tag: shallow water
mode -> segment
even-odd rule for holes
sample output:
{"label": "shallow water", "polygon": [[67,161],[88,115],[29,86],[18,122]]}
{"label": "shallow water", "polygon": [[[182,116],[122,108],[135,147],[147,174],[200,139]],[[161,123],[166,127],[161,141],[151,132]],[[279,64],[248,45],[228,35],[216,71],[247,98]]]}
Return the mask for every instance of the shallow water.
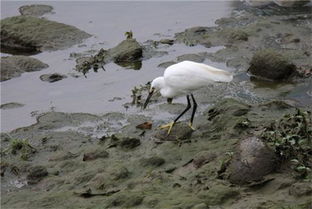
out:
{"label": "shallow water", "polygon": [[[145,111],[135,107],[125,108],[124,104],[132,101],[131,94],[131,88],[146,83],[154,78],[163,74],[164,69],[156,67],[161,63],[173,60],[180,55],[191,53],[208,52],[214,52],[223,47],[207,48],[200,46],[188,47],[182,44],[175,44],[171,46],[161,46],[158,51],[167,51],[168,55],[153,58],[143,61],[141,69],[137,71],[123,68],[113,63],[105,65],[106,72],[101,70],[97,73],[89,72],[86,77],[74,70],[75,60],[70,58],[70,53],[83,52],[92,49],[109,48],[113,47],[125,39],[124,32],[132,30],[135,38],[142,43],[148,40],[159,40],[163,38],[173,38],[175,33],[183,31],[187,28],[197,26],[213,26],[216,19],[229,16],[231,12],[239,3],[234,1],[176,2],[82,2],[13,2],[3,1],[1,11],[1,18],[18,15],[18,8],[24,4],[42,3],[54,6],[54,13],[45,15],[46,18],[78,27],[94,36],[84,41],[81,45],[77,45],[68,49],[51,52],[45,52],[32,56],[48,64],[50,67],[39,72],[25,73],[20,77],[1,82],[1,104],[16,102],[26,105],[19,108],[1,110],[1,131],[8,131],[34,123],[37,115],[49,111],[74,112],[81,112],[99,114],[104,114],[109,112],[138,113],[151,116],[156,119],[165,119],[173,116],[168,113],[152,107]],[[274,84],[263,82],[250,82],[249,77],[244,73],[237,73],[230,88],[230,94],[251,101],[260,101],[264,98],[289,99],[299,103],[311,105],[311,91],[312,85],[309,81],[293,84]],[[40,75],[48,73],[59,73],[67,75],[66,79],[53,83],[44,82],[39,79]],[[204,63],[233,72],[235,69],[227,67],[225,63],[213,63],[206,59]],[[209,102],[200,104],[199,111],[211,104]],[[185,98],[181,97],[176,102],[185,103]]]}
{"label": "shallow water", "polygon": [[[92,72],[88,73],[86,78],[73,70],[76,60],[68,58],[71,52],[82,52],[90,49],[109,48],[113,47],[124,39],[124,32],[132,30],[136,39],[141,43],[149,39],[158,40],[162,38],[172,38],[176,32],[182,31],[189,27],[198,26],[213,26],[216,19],[229,15],[234,5],[231,1],[190,2],[59,2],[13,2],[3,1],[1,11],[1,18],[18,15],[18,8],[24,4],[42,3],[54,6],[54,14],[47,14],[46,18],[74,26],[94,35],[83,43],[86,47],[75,46],[68,49],[52,52],[45,52],[32,56],[48,64],[49,68],[39,72],[25,73],[21,76],[1,83],[1,104],[16,102],[26,105],[20,108],[1,110],[1,131],[9,131],[19,127],[35,123],[35,116],[43,112],[53,110],[67,112],[84,112],[102,114],[113,111],[126,112],[141,112],[139,108],[124,109],[123,104],[131,101],[131,89],[137,85],[144,84],[163,73],[164,69],[157,68],[157,65],[163,62],[173,60],[178,56],[188,53],[209,52],[219,49],[208,49],[201,46],[189,47],[178,44],[171,47],[165,47],[161,49],[170,52],[166,56],[158,57],[143,61],[142,69],[138,71],[126,69],[114,64],[109,64],[105,66],[106,71]],[[48,73],[74,74],[81,76],[77,78],[70,76],[66,79],[53,83],[44,82],[39,79],[40,75]],[[217,67],[227,68],[221,63],[213,63]],[[122,98],[118,100],[111,101],[114,97]]]}

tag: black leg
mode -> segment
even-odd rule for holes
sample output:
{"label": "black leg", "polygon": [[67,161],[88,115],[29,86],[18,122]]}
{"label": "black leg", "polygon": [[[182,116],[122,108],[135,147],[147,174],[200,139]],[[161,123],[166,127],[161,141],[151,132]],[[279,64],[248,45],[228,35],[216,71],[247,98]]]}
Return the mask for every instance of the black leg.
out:
{"label": "black leg", "polygon": [[193,95],[192,93],[191,96],[193,103],[193,109],[191,118],[190,122],[192,126],[193,122],[195,114],[197,108],[197,104]]}
{"label": "black leg", "polygon": [[174,123],[176,123],[180,118],[182,116],[191,108],[191,105],[189,95],[186,96],[187,100],[187,106],[185,110],[174,120]]}

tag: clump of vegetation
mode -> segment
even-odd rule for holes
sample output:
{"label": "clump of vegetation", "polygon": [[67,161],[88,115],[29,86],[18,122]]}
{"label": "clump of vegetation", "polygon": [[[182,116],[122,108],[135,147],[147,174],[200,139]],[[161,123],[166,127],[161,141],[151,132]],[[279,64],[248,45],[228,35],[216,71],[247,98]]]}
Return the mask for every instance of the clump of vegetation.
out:
{"label": "clump of vegetation", "polygon": [[133,37],[133,33],[130,29],[130,31],[125,32],[126,39],[132,39]]}
{"label": "clump of vegetation", "polygon": [[143,97],[148,95],[148,92],[150,88],[151,83],[149,82],[144,85],[136,86],[131,90],[132,94],[131,93],[132,100],[131,104],[134,105],[142,105],[144,101],[145,100],[141,97]]}
{"label": "clump of vegetation", "polygon": [[76,66],[77,71],[81,72],[85,75],[91,69],[93,69],[95,73],[96,72],[97,72],[99,68],[102,68],[105,72],[104,66],[106,62],[105,59],[107,55],[107,50],[101,49],[100,50],[96,55],[86,58],[85,57],[81,59],[80,60]]}
{"label": "clump of vegetation", "polygon": [[24,139],[13,139],[11,142],[10,149],[11,147],[11,153],[15,155],[18,153],[20,153],[20,156],[22,160],[28,160],[32,154],[36,152],[36,149],[32,146],[29,143],[27,139],[23,140]]}
{"label": "clump of vegetation", "polygon": [[312,134],[312,115],[310,111],[302,111],[298,109],[296,113],[290,115],[286,115],[278,121],[272,123],[270,127],[266,128],[262,134],[262,138],[266,140],[283,162],[291,162],[294,166],[294,170],[298,173],[300,177],[304,178],[311,173],[312,161],[312,150],[311,146]]}

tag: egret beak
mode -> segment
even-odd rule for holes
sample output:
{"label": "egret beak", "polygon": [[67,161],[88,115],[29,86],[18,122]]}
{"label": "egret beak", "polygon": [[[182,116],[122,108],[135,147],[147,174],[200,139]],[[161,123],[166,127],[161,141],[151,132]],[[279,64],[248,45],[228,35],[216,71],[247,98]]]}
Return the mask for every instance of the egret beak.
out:
{"label": "egret beak", "polygon": [[151,97],[152,97],[153,94],[155,89],[153,88],[151,88],[148,95],[146,100],[143,106],[143,108],[144,110],[147,106],[149,102]]}

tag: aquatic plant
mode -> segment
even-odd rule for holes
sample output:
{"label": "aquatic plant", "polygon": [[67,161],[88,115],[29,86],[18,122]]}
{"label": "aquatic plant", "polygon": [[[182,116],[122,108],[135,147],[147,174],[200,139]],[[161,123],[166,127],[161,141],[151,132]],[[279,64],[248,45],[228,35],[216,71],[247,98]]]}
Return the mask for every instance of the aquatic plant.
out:
{"label": "aquatic plant", "polygon": [[19,152],[21,153],[20,158],[23,160],[28,160],[31,155],[36,152],[36,149],[32,146],[29,143],[27,139],[12,139],[10,147],[11,153],[15,155]]}
{"label": "aquatic plant", "polygon": [[310,111],[303,111],[297,108],[297,112],[293,114],[284,115],[284,117],[277,121],[276,121],[264,130],[261,136],[275,151],[277,155],[278,155],[282,162],[291,162],[295,171],[299,174],[299,177],[305,177],[311,172],[312,162],[312,150],[311,146],[312,134],[312,116]]}

